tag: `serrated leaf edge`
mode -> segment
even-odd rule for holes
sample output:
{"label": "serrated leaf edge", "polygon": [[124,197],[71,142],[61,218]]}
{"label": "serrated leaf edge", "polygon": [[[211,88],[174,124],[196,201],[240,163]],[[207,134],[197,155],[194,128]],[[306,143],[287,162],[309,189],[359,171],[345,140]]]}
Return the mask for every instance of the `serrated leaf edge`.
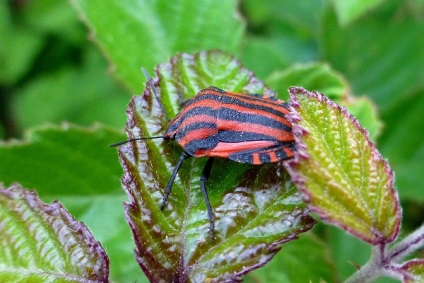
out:
{"label": "serrated leaf edge", "polygon": [[[336,103],[329,99],[324,95],[318,92],[310,92],[300,87],[292,87],[289,89],[290,97],[290,105],[292,109],[287,117],[293,126],[293,133],[295,138],[297,151],[293,159],[285,163],[286,168],[291,176],[294,183],[296,183],[311,211],[317,213],[321,218],[327,222],[335,225],[356,236],[361,239],[374,245],[384,243],[389,243],[396,239],[399,232],[402,215],[398,194],[394,187],[394,174],[386,160],[381,155],[370,139],[368,131],[360,125],[358,120],[348,112],[346,108]],[[394,196],[397,222],[395,226],[395,230],[390,237],[385,239],[376,232],[376,239],[368,238],[341,222],[334,220],[324,211],[317,207],[310,204],[311,195],[306,186],[301,175],[296,169],[299,164],[304,160],[308,160],[310,157],[308,153],[306,144],[302,142],[302,137],[309,134],[307,130],[298,124],[302,119],[296,110],[301,106],[297,99],[296,94],[303,95],[311,99],[316,99],[318,102],[326,104],[332,108],[340,111],[364,136],[368,145],[371,149],[372,154],[371,158],[377,162],[382,163],[389,177],[388,182],[391,192]]]}
{"label": "serrated leaf edge", "polygon": [[79,234],[86,243],[89,248],[91,253],[99,255],[99,258],[105,262],[99,272],[105,276],[95,281],[84,278],[77,279],[76,277],[72,277],[72,280],[78,280],[82,282],[108,282],[109,270],[109,258],[101,244],[97,241],[82,221],[80,222],[73,218],[60,202],[54,200],[50,205],[44,203],[39,197],[36,192],[27,190],[17,183],[12,184],[10,187],[6,188],[0,182],[0,193],[12,199],[24,198],[29,208],[37,210],[50,214],[53,213],[65,218],[71,227],[79,227],[73,232]]}

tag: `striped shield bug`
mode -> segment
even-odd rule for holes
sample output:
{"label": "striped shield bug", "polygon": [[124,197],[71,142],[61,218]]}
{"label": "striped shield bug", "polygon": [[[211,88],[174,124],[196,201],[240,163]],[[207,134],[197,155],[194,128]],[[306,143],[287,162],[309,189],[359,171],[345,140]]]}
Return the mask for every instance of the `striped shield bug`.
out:
{"label": "striped shield bug", "polygon": [[183,150],[167,184],[160,208],[164,209],[172,188],[173,183],[182,164],[188,157],[208,157],[200,179],[200,187],[206,204],[210,227],[210,239],[213,240],[214,230],[214,216],[206,188],[206,182],[210,174],[214,158],[218,157],[225,158],[238,162],[259,165],[266,163],[278,162],[292,157],[295,149],[291,125],[286,116],[289,112],[289,107],[287,103],[268,95],[252,94],[243,94],[221,90],[212,86],[200,91],[192,98],[184,102],[182,109],[173,120],[169,119],[148,73],[142,69],[149,86],[160,106],[164,116],[168,119],[169,123],[164,136],[140,137],[109,145],[112,147],[139,140],[162,138],[166,140],[174,140],[181,146]]}

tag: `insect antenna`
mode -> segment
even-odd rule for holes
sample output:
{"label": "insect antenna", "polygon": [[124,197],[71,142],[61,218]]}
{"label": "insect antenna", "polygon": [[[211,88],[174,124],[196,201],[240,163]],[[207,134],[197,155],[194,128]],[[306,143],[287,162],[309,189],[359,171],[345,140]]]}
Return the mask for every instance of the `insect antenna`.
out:
{"label": "insect antenna", "polygon": [[164,107],[164,106],[160,100],[160,99],[152,82],[152,80],[148,73],[147,72],[143,67],[142,70],[142,71],[144,75],[148,81],[150,87],[153,92],[154,95],[157,101],[160,106],[162,112],[165,117],[169,122],[170,120],[169,116],[167,113]]}
{"label": "insect antenna", "polygon": [[[144,68],[142,68],[142,71],[147,80],[148,83],[160,107],[163,114],[168,121],[170,121],[170,119],[162,103],[161,102],[159,97],[153,84],[152,79]],[[134,138],[123,141],[122,141],[115,143],[109,145],[109,147],[115,147],[131,142],[139,140],[154,139],[161,138],[165,139],[169,139],[169,137],[163,136],[154,136],[152,137],[146,137]]]}
{"label": "insect antenna", "polygon": [[109,147],[114,147],[118,146],[131,142],[139,140],[154,139],[160,138],[167,139],[169,138],[165,136],[153,136],[151,137],[146,137],[138,138],[134,138],[123,141],[122,141],[115,143],[109,145]]}

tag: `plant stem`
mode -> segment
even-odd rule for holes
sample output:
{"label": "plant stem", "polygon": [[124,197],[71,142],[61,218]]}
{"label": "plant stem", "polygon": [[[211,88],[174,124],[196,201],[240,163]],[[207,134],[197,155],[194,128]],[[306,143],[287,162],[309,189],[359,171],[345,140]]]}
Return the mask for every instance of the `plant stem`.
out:
{"label": "plant stem", "polygon": [[372,255],[369,261],[363,266],[355,273],[344,282],[347,283],[358,283],[369,282],[373,279],[379,276],[383,273],[381,264],[383,260],[384,256],[384,247],[378,246],[374,246]]}
{"label": "plant stem", "polygon": [[392,262],[397,261],[417,250],[424,247],[424,223],[422,226],[408,236],[398,243],[392,248],[388,254],[388,257]]}
{"label": "plant stem", "polygon": [[406,256],[419,249],[424,247],[424,225],[423,225],[404,239],[395,245],[386,253],[386,243],[383,243],[378,246],[374,246],[372,255],[370,259],[361,269],[346,280],[346,283],[353,283],[368,282],[377,277],[384,275],[399,279],[404,278],[406,272],[396,263]]}

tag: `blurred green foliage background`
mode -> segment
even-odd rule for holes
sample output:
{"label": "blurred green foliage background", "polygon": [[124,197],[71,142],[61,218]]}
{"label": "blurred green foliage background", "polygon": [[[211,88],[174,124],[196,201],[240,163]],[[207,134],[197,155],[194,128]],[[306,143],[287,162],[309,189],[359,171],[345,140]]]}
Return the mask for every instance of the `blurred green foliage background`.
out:
{"label": "blurred green foliage background", "polygon": [[[270,0],[218,1],[213,5],[208,1],[200,1],[211,13],[208,20],[189,10],[191,5],[181,5],[180,10],[166,10],[158,4],[151,11],[145,0],[103,1],[13,0],[0,2],[0,139],[25,141],[0,143],[0,181],[7,185],[18,181],[27,187],[37,189],[44,200],[59,199],[80,220],[84,220],[112,256],[112,277],[118,281],[132,280],[142,276],[132,256],[132,245],[128,229],[123,222],[122,202],[125,198],[119,184],[121,172],[115,152],[107,150],[107,144],[124,139],[123,130],[126,121],[125,109],[132,95],[141,93],[144,80],[140,70],[143,65],[151,72],[154,65],[165,62],[177,51],[193,52],[205,48],[220,49],[231,53],[260,78],[274,87],[275,77],[302,64],[322,62],[345,81],[347,91],[355,96],[366,96],[374,102],[384,126],[377,140],[377,146],[395,171],[396,183],[403,207],[403,232],[410,231],[423,222],[424,208],[423,178],[424,174],[424,7],[423,0],[388,0],[360,1],[326,0],[288,1]],[[369,254],[369,247],[336,229],[318,225],[315,230],[321,237],[323,248],[336,267],[332,278],[345,278],[356,269],[348,261],[363,264]],[[251,282],[261,282],[274,274],[281,279],[282,273],[277,264],[272,264],[250,276]],[[200,26],[194,37],[184,37],[184,25],[179,32],[172,30],[174,21],[184,22],[184,17]],[[111,212],[107,208],[112,207],[116,215],[101,226],[93,215]],[[93,147],[98,147],[98,152],[87,160],[74,158],[76,152],[82,156]],[[211,26],[212,18],[221,14],[230,15],[227,20]],[[162,33],[156,29],[156,21],[164,22],[165,29]],[[62,142],[76,151],[61,152]],[[65,156],[67,161],[60,165],[51,164]],[[82,163],[91,165],[79,170],[72,170]],[[281,252],[272,263],[284,260]],[[80,21],[82,17],[90,25],[90,30]],[[108,229],[107,224],[116,228],[112,234]],[[121,68],[127,64],[131,72]],[[73,175],[63,178],[70,170]],[[95,38],[99,39],[98,46],[94,42]],[[131,15],[130,10],[141,17]],[[51,168],[54,172],[39,168]]]}

